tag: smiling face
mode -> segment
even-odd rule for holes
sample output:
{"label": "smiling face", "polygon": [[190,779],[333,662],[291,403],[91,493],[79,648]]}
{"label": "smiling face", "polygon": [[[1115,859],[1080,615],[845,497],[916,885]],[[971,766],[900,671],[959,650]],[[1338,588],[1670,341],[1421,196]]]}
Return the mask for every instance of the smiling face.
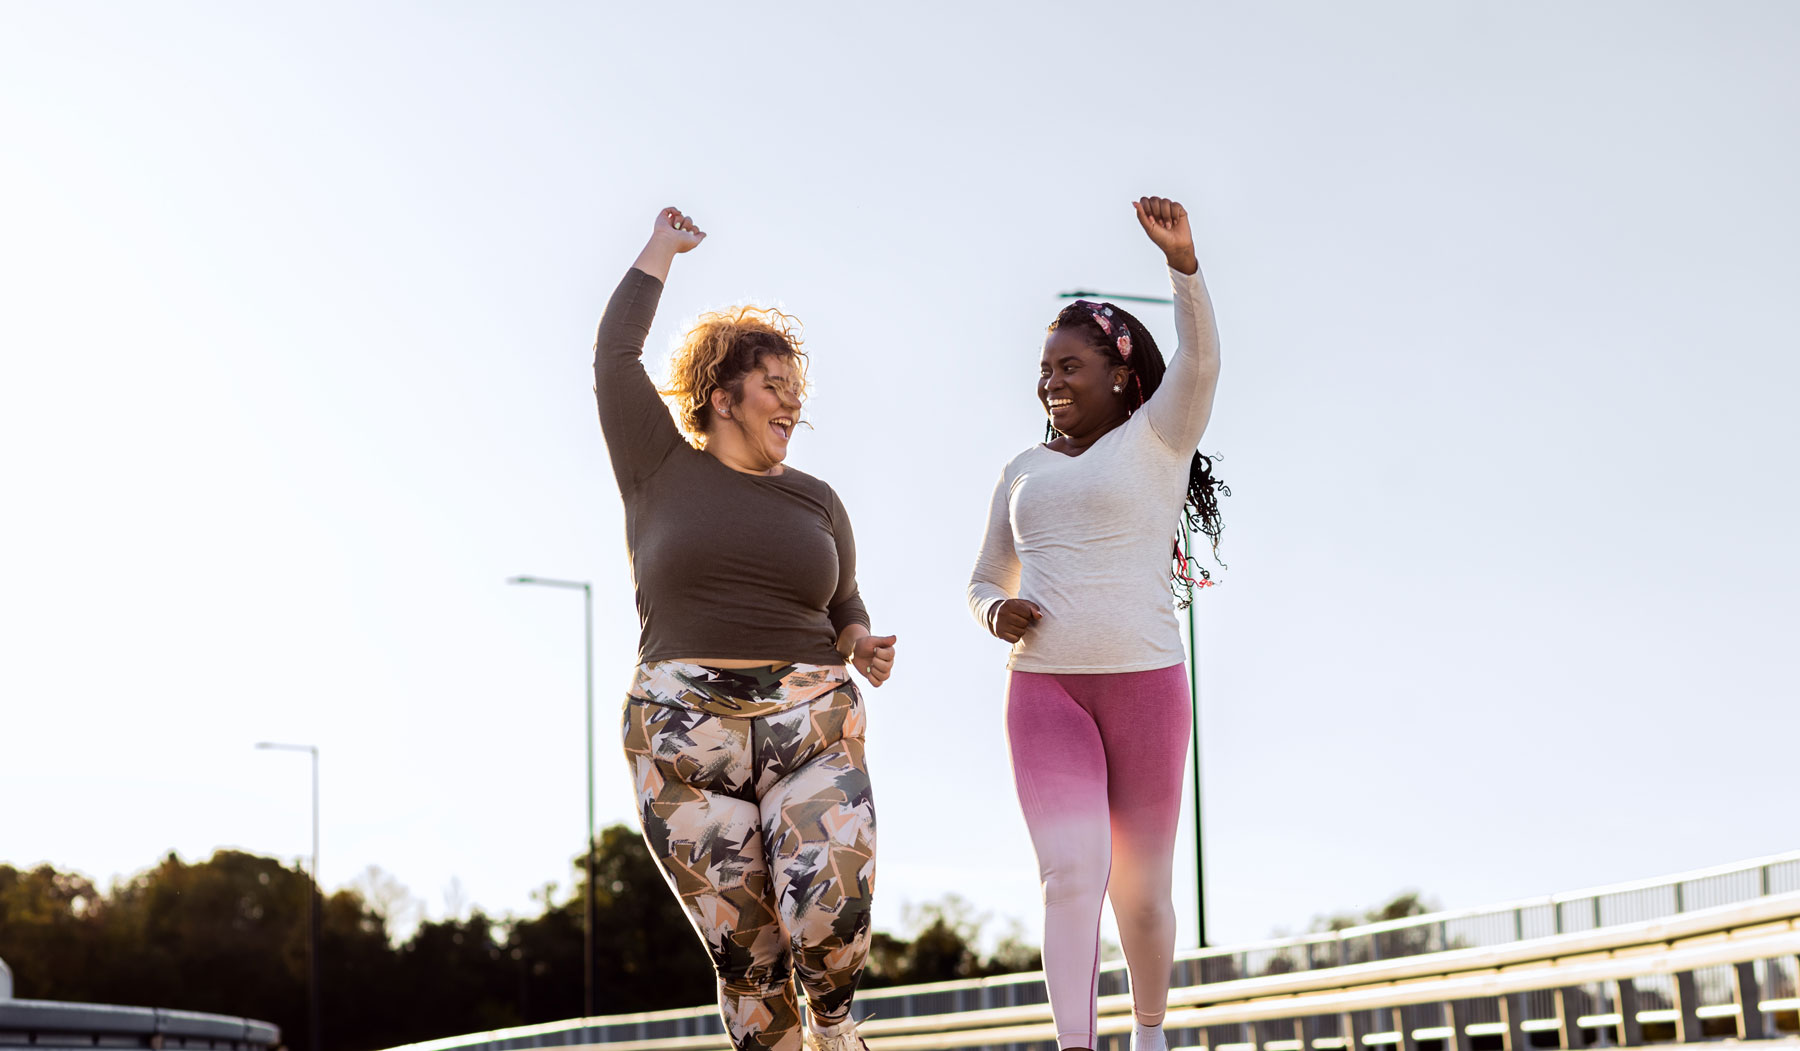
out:
{"label": "smiling face", "polygon": [[713,392],[714,419],[708,429],[708,447],[736,468],[765,471],[783,462],[800,413],[799,376],[794,362],[774,354],[763,354],[755,367],[743,377],[734,400],[726,389]]}
{"label": "smiling face", "polygon": [[1129,367],[1111,362],[1103,352],[1095,347],[1077,326],[1065,325],[1052,330],[1047,336],[1041,361],[1038,395],[1056,429],[1073,440],[1084,443],[1097,438],[1122,422],[1128,415],[1125,398],[1112,390],[1114,385],[1125,385],[1129,376]]}

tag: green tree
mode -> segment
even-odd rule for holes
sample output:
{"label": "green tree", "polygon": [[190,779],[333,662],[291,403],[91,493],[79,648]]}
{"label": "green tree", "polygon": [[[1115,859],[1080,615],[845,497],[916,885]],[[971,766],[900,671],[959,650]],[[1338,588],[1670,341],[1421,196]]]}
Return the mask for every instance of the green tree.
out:
{"label": "green tree", "polygon": [[[399,951],[398,981],[385,992],[407,1023],[407,1035],[400,1042],[410,1042],[515,1025],[527,1021],[518,1012],[509,959],[504,958],[505,927],[478,910],[467,917],[425,922]],[[356,1047],[392,1046],[386,1043],[362,1041]]]}
{"label": "green tree", "polygon": [[234,851],[220,851],[207,861],[189,865],[172,853],[159,864],[114,887],[103,942],[109,962],[92,997],[108,1002],[249,1015],[292,1020],[282,1028],[290,1041],[304,1035],[307,926],[311,880],[271,859]]}
{"label": "green tree", "polygon": [[1360,913],[1339,913],[1315,917],[1308,929],[1311,932],[1333,932],[1356,926],[1423,915],[1436,910],[1438,906],[1424,898],[1419,891],[1410,889],[1398,893],[1386,902]]}
{"label": "green tree", "polygon": [[909,940],[878,931],[874,936],[863,986],[873,987],[978,977],[1041,969],[1041,953],[1025,944],[1015,927],[998,940],[995,951],[984,958],[980,952],[984,928],[992,916],[976,913],[961,896],[951,895],[939,901],[907,910],[906,920],[913,933]]}
{"label": "green tree", "polygon": [[[22,870],[0,864],[0,955],[13,966],[18,997],[181,1008],[264,1019],[280,1026],[288,1047],[307,1047],[307,950],[312,882],[301,868],[240,851],[220,850],[204,861],[187,863],[174,854],[101,893],[86,877],[45,866]],[[570,898],[558,902],[553,885],[538,892],[536,916],[498,919],[480,913],[421,923],[397,946],[388,919],[411,909],[405,889],[375,869],[323,900],[320,962],[325,1044],[336,1051],[359,1051],[526,1023],[576,1017],[581,1007],[585,880],[578,876]],[[597,1009],[605,1013],[699,1006],[713,1001],[715,980],[708,956],[637,832],[615,825],[600,834],[595,880]],[[911,912],[909,939],[876,932],[867,986],[986,975],[1038,968],[1039,956],[1010,931],[985,958],[979,952],[986,917],[954,897]]]}
{"label": "green tree", "polygon": [[86,988],[86,978],[100,965],[98,933],[104,929],[106,902],[87,879],[75,874],[62,874],[46,864],[27,871],[0,864],[0,956],[14,965],[17,997],[23,998],[74,999]]}
{"label": "green tree", "polygon": [[[601,832],[596,869],[596,1007],[619,1011],[696,1005],[714,1000],[716,979],[709,955],[637,830],[617,824]],[[579,916],[588,889],[584,880],[570,906]]]}
{"label": "green tree", "polygon": [[[312,883],[306,874],[271,859],[227,849],[192,865],[173,855],[99,895],[83,877],[58,873],[46,866],[25,874],[0,866],[0,954],[14,964],[18,996],[188,1009],[254,1017],[277,1022],[291,1046],[304,1046],[307,1036],[307,940]],[[332,1043],[348,1047],[368,1019],[379,1019],[380,1008],[365,1008],[360,990],[391,985],[394,965],[383,922],[353,892],[339,892],[323,903],[320,959]]]}
{"label": "green tree", "polygon": [[[1334,932],[1366,924],[1403,919],[1436,911],[1438,907],[1415,890],[1406,890],[1399,893],[1386,902],[1360,914],[1342,913],[1316,917],[1308,929],[1312,932]],[[1433,946],[1433,931],[1427,926],[1376,933],[1372,943],[1348,945],[1349,958],[1340,962],[1349,963],[1363,962],[1375,958],[1390,958],[1417,954],[1448,946]]]}

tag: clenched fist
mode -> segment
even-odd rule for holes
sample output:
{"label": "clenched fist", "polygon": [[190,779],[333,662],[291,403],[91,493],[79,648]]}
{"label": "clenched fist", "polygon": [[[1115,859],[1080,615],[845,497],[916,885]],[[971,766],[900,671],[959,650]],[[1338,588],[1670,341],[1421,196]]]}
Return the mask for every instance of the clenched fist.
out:
{"label": "clenched fist", "polygon": [[669,207],[662,210],[658,215],[653,228],[652,241],[662,241],[679,254],[697,247],[707,235],[694,224],[692,219],[676,208]]}
{"label": "clenched fist", "polygon": [[995,607],[990,616],[990,630],[998,637],[1010,643],[1016,643],[1044,617],[1038,605],[1029,600],[1016,598],[1006,600]]}
{"label": "clenched fist", "polygon": [[1198,271],[1198,263],[1186,209],[1179,202],[1159,197],[1144,197],[1133,203],[1134,210],[1146,233],[1155,245],[1163,251],[1170,267],[1182,273],[1191,274]]}

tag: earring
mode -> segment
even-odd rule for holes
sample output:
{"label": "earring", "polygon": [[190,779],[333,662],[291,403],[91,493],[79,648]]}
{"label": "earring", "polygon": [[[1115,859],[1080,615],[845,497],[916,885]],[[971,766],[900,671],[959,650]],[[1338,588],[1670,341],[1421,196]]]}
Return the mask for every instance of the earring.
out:
{"label": "earring", "polygon": [[1114,393],[1122,393],[1123,389],[1122,385],[1118,384],[1114,384],[1112,388]]}

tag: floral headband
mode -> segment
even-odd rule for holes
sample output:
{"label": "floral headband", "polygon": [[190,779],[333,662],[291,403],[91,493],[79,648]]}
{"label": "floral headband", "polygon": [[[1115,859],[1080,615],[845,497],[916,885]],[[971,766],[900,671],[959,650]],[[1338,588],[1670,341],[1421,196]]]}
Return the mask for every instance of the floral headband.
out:
{"label": "floral headband", "polygon": [[1122,359],[1129,361],[1132,351],[1132,345],[1129,331],[1121,318],[1115,317],[1112,306],[1085,300],[1078,300],[1073,304],[1086,310],[1105,335],[1115,341],[1116,348]]}

